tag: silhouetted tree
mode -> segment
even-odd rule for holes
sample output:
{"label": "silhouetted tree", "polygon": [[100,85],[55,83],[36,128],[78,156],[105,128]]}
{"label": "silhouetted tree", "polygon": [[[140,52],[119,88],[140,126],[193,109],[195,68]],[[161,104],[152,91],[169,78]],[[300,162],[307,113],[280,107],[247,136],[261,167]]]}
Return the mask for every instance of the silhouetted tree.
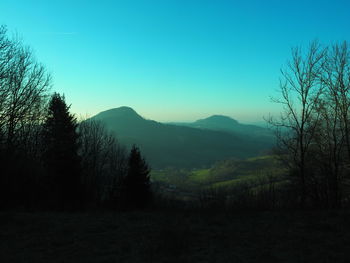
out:
{"label": "silhouetted tree", "polygon": [[317,192],[317,198],[321,200],[325,206],[336,207],[340,206],[343,193],[342,188],[344,189],[343,185],[346,174],[349,174],[350,148],[350,125],[349,121],[350,107],[350,53],[347,42],[340,44],[336,44],[329,48],[327,53],[326,60],[322,68],[323,72],[321,79],[324,89],[324,93],[322,99],[319,104],[318,110],[321,114],[321,121],[317,131],[317,136],[315,142],[316,147],[315,162],[316,160],[315,169],[317,172],[318,185],[322,186]]}
{"label": "silhouetted tree", "polygon": [[150,169],[144,158],[142,156],[139,149],[134,145],[131,150],[128,160],[128,170],[127,174],[123,180],[121,198],[122,205],[126,208],[132,209],[133,208],[142,208],[146,206],[150,202],[152,195],[150,185]]}
{"label": "silhouetted tree", "polygon": [[3,25],[0,29],[0,128],[3,133],[5,146],[9,152],[22,143],[22,139],[26,139],[30,125],[41,120],[44,112],[44,106],[47,100],[47,94],[50,84],[51,77],[46,72],[44,66],[37,62],[30,48],[23,45],[19,40],[6,38],[6,29]]}
{"label": "silhouetted tree", "polygon": [[344,199],[344,193],[348,191],[345,184],[350,173],[350,124],[349,120],[350,108],[350,54],[347,43],[337,44],[330,47],[322,48],[317,42],[313,42],[305,54],[300,48],[293,49],[292,58],[286,71],[282,71],[283,78],[280,85],[281,97],[273,101],[281,104],[284,108],[280,118],[270,118],[268,122],[277,128],[278,141],[282,158],[289,166],[292,181],[296,183],[299,190],[300,202],[302,206],[309,200],[309,204],[326,207],[339,207]]}
{"label": "silhouetted tree", "polygon": [[282,70],[282,78],[280,82],[280,89],[281,97],[272,100],[284,106],[280,118],[271,118],[267,121],[277,128],[278,143],[281,149],[285,150],[289,153],[283,157],[288,165],[300,191],[300,205],[304,207],[308,191],[308,187],[310,175],[307,164],[312,157],[310,150],[321,118],[321,114],[318,110],[318,104],[323,93],[323,86],[320,81],[322,70],[326,55],[326,49],[322,48],[315,40],[310,46],[306,54],[304,54],[301,48],[294,48],[292,51],[292,60],[289,62],[286,70]]}
{"label": "silhouetted tree", "polygon": [[31,175],[36,173],[36,170],[39,166],[37,162],[38,147],[34,147],[38,139],[38,128],[41,124],[43,119],[44,109],[47,102],[47,93],[50,87],[50,74],[47,73],[43,65],[37,62],[30,48],[26,46],[17,38],[9,38],[7,35],[7,30],[5,26],[0,26],[0,158],[0,165],[2,168],[0,175],[0,204],[6,199],[28,200],[30,196],[22,196],[37,191],[34,189],[29,189],[28,181],[32,181]]}
{"label": "silhouetted tree", "polygon": [[85,201],[87,206],[95,206],[104,203],[111,203],[115,198],[120,186],[121,179],[126,175],[127,167],[127,153],[124,147],[119,144],[113,134],[107,131],[102,122],[94,120],[87,120],[81,122],[79,125],[80,145],[79,154],[82,160],[82,180]]}
{"label": "silhouetted tree", "polygon": [[78,144],[77,123],[75,117],[69,113],[69,106],[66,105],[65,98],[57,93],[55,93],[51,98],[48,109],[48,114],[43,127],[43,136],[44,148],[43,159],[47,174],[50,187],[51,200],[54,208],[61,209],[67,209],[74,208],[78,203],[81,194],[80,181],[81,168],[80,165],[80,158],[78,155]]}

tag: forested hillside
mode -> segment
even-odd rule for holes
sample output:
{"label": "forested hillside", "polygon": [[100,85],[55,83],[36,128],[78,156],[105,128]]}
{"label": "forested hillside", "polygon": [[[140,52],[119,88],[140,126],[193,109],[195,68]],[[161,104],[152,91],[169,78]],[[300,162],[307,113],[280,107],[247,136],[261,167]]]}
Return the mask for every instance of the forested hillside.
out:
{"label": "forested hillside", "polygon": [[217,130],[209,129],[203,129],[195,127],[188,127],[177,125],[165,124],[143,118],[132,109],[128,107],[121,107],[101,112],[90,119],[101,121],[108,129],[114,133],[120,142],[128,145],[137,144],[142,149],[153,168],[177,167],[192,168],[207,167],[220,160],[231,158],[237,158],[241,159],[264,154],[272,149],[273,143],[271,136],[266,138],[266,129],[255,126],[254,129],[247,126],[253,133],[233,131],[224,131],[219,128]]}

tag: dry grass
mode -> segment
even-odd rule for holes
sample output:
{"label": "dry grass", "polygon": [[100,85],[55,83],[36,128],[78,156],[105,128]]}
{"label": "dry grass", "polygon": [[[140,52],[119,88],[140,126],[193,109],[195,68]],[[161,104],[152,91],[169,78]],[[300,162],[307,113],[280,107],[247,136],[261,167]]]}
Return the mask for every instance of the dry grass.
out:
{"label": "dry grass", "polygon": [[279,212],[223,214],[183,212],[78,213],[74,214],[64,213],[19,213],[7,212],[0,213],[0,262],[85,262],[226,262],[350,262],[349,242],[350,238],[350,213],[342,211],[324,212]]}

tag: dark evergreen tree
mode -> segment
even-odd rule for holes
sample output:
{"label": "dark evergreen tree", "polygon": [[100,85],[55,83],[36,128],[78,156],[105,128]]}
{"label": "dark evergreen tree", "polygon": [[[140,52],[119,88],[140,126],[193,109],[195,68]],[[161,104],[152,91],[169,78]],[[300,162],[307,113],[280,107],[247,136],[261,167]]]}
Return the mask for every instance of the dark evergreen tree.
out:
{"label": "dark evergreen tree", "polygon": [[128,171],[123,181],[123,188],[122,199],[123,205],[127,208],[131,209],[138,208],[142,208],[146,206],[150,202],[152,194],[151,195],[150,174],[150,169],[144,158],[142,156],[139,149],[134,145],[131,150],[129,155],[128,162]]}
{"label": "dark evergreen tree", "polygon": [[44,152],[43,157],[44,165],[46,169],[49,188],[50,201],[54,208],[59,209],[71,209],[76,207],[80,198],[80,194],[81,190],[80,185],[80,173],[81,175],[80,159],[78,155],[78,145],[77,122],[74,116],[69,113],[69,106],[66,105],[64,96],[57,93],[54,93],[49,103],[48,114],[44,125],[43,132]]}

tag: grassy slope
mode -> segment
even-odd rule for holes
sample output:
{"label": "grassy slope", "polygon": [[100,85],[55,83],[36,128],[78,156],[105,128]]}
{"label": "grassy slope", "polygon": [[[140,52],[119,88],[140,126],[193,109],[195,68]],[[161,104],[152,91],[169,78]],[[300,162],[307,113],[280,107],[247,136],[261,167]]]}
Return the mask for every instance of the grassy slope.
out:
{"label": "grassy slope", "polygon": [[0,213],[0,231],[1,235],[0,250],[0,262],[73,262],[77,263],[100,262],[350,262],[350,252],[348,248],[350,239],[350,212],[326,212],[283,212],[226,214],[208,213],[203,214],[180,212],[142,212],[90,214],[80,213],[73,214],[57,213]]}

